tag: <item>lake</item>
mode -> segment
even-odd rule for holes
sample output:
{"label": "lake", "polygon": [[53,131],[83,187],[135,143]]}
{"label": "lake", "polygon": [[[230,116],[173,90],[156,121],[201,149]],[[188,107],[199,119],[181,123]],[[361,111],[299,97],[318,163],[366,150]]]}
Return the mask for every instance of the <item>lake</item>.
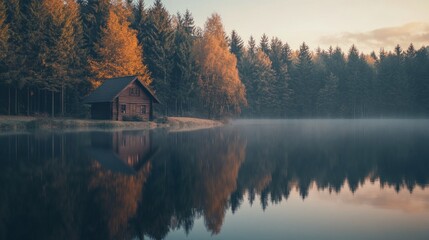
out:
{"label": "lake", "polygon": [[429,239],[429,120],[385,120],[238,120],[219,128],[185,132],[169,132],[165,130],[137,131],[111,131],[45,132],[0,135],[0,239],[260,239]]}

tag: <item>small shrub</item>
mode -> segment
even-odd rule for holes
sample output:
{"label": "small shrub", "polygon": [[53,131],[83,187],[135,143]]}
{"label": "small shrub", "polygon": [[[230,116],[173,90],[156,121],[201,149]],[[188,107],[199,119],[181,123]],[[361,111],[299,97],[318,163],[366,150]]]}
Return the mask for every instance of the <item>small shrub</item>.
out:
{"label": "small shrub", "polygon": [[125,121],[134,121],[139,122],[137,121],[142,121],[146,120],[141,116],[137,115],[132,115],[130,116],[126,115],[122,117],[122,120]]}
{"label": "small shrub", "polygon": [[157,123],[162,124],[166,124],[168,121],[167,117],[158,117],[160,118],[156,118],[155,121]]}

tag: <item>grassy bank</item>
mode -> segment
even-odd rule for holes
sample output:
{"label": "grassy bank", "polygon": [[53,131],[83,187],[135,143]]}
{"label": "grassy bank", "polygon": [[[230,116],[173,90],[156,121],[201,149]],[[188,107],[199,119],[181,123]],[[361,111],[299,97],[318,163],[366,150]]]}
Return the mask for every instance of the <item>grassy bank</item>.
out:
{"label": "grassy bank", "polygon": [[172,117],[166,119],[163,123],[149,122],[129,122],[117,121],[95,120],[66,119],[60,118],[41,118],[17,116],[0,116],[0,132],[43,130],[51,130],[96,129],[144,129],[165,128],[169,128],[174,131],[182,131],[213,127],[223,125],[220,122],[211,120],[191,118]]}

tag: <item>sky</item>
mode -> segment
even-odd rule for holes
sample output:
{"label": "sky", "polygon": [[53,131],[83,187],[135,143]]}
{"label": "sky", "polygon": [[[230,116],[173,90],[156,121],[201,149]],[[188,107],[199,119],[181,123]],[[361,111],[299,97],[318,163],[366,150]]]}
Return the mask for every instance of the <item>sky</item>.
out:
{"label": "sky", "polygon": [[[377,52],[382,48],[388,51],[393,49],[397,43],[405,50],[412,41],[417,49],[424,45],[429,45],[429,0],[282,0],[163,0],[164,4],[170,13],[184,12],[188,8],[194,17],[197,26],[202,27],[209,16],[213,13],[218,13],[222,18],[225,30],[229,35],[232,30],[236,30],[243,40],[247,41],[251,35],[259,40],[263,33],[270,37],[277,37],[286,42],[294,49],[298,49],[300,44],[305,41],[312,49],[320,48],[327,49],[330,45],[340,47],[344,50],[348,50],[352,44],[356,45],[361,52],[369,53],[373,50]],[[151,6],[154,0],[145,0],[146,6]]]}

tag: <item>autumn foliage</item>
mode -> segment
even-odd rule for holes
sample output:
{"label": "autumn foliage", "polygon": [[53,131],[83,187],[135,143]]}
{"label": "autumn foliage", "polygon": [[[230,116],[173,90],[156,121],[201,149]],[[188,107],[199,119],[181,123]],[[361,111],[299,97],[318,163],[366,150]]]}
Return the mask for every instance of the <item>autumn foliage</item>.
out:
{"label": "autumn foliage", "polygon": [[197,64],[199,68],[199,79],[198,84],[201,89],[201,95],[204,106],[208,113],[209,117],[216,117],[241,113],[241,105],[247,104],[245,96],[245,88],[240,80],[237,67],[237,58],[229,51],[225,33],[222,25],[220,16],[214,13],[206,22],[203,36],[195,43],[195,52]]}
{"label": "autumn foliage", "polygon": [[127,18],[129,15],[128,11],[120,3],[110,10],[106,28],[103,29],[101,42],[98,46],[99,59],[89,59],[90,69],[94,76],[93,83],[96,87],[98,85],[100,80],[121,76],[136,75],[146,84],[149,85],[151,81],[148,71],[142,60],[142,51],[137,39],[137,31],[130,29],[130,23]]}

